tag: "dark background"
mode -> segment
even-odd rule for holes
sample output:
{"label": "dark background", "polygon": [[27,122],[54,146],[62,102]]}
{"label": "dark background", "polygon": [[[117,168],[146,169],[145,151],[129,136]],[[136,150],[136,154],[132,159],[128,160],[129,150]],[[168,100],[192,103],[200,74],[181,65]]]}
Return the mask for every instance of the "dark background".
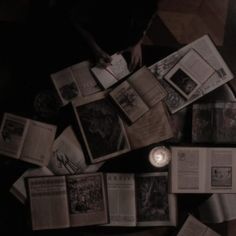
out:
{"label": "dark background", "polygon": [[[47,7],[47,1],[27,1],[1,0],[0,6],[0,115],[6,112],[22,115],[30,118],[58,125],[58,134],[69,124],[74,124],[74,118],[70,106],[59,109],[58,100],[50,80],[50,74],[71,65],[87,59],[87,53],[80,44],[76,41],[70,28],[57,22]],[[0,165],[0,231],[3,235],[17,232],[23,235],[34,234],[45,235],[55,233],[59,235],[126,235],[161,235],[175,235],[183,223],[189,212],[197,216],[197,207],[202,201],[210,196],[206,194],[198,195],[178,195],[179,227],[135,228],[119,228],[87,227],[37,232],[31,232],[29,209],[21,204],[9,191],[11,186],[24,171],[33,165],[1,156]],[[148,33],[149,41],[143,49],[144,64],[148,66],[166,56],[182,46],[176,40],[161,20],[157,17]],[[147,160],[148,152],[156,145],[151,146],[126,154],[107,162],[101,170],[106,172],[111,171],[132,172],[136,173],[157,171]],[[223,46],[217,46],[233,73],[236,71],[236,49],[235,45],[236,39],[235,17],[236,9],[234,0],[230,0],[229,4]],[[220,100],[235,100],[235,81],[233,81],[218,89],[201,99],[202,102]],[[181,139],[176,143],[182,145],[191,143],[191,106],[177,113],[184,124],[181,131]],[[210,226],[223,235],[233,235],[233,224],[222,223]],[[167,142],[162,144],[171,144]]]}

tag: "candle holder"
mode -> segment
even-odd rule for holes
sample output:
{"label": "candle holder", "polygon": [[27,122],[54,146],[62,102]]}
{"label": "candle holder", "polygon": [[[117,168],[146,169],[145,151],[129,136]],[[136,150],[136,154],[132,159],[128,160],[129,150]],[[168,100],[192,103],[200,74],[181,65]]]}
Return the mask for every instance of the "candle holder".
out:
{"label": "candle holder", "polygon": [[171,154],[170,150],[163,146],[159,146],[152,149],[149,154],[149,160],[152,165],[156,167],[163,167],[169,164],[169,163],[171,159]]}

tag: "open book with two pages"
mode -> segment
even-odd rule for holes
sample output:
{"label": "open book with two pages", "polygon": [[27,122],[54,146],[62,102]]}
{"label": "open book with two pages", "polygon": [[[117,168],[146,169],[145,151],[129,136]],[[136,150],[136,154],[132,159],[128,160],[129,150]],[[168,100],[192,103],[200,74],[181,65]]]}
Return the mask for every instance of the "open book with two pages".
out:
{"label": "open book with two pages", "polygon": [[32,226],[32,230],[63,228],[77,226],[81,226],[99,224],[104,224],[108,222],[108,215],[107,210],[104,178],[101,173],[94,173],[96,174],[80,175],[73,175],[45,177],[34,177],[28,179],[28,186],[29,200],[31,212]]}
{"label": "open book with two pages", "polygon": [[91,68],[91,70],[95,77],[98,81],[101,86],[105,89],[106,89],[117,83],[120,80],[124,78],[131,73],[128,68],[127,63],[122,54],[118,54],[116,53],[111,56],[111,63],[106,68],[102,68],[98,66],[95,66]]}
{"label": "open book with two pages", "polygon": [[68,126],[54,141],[53,143],[51,156],[48,165],[43,167],[31,168],[25,171],[16,181],[11,187],[10,191],[20,202],[25,203],[27,198],[26,190],[25,185],[25,178],[37,176],[62,175],[87,173],[96,172],[105,162],[101,162],[94,164],[87,165],[85,158],[80,144],[77,139],[75,134],[71,126]]}
{"label": "open book with two pages", "polygon": [[208,35],[204,35],[204,36],[183,47],[165,58],[148,67],[160,82],[167,92],[167,95],[165,101],[171,113],[175,113],[203,96],[221,86],[234,78],[232,73],[217,49],[213,42]]}
{"label": "open book with two pages", "polygon": [[[171,113],[174,113],[185,107],[203,96],[221,86],[229,81],[234,77],[232,73],[212,41],[208,35],[204,35],[204,36],[183,47],[182,48],[150,66],[148,68],[165,89],[167,94],[165,101]],[[64,106],[78,96],[85,96],[93,94],[102,90],[101,88],[105,89],[109,88],[121,80],[127,78],[132,73],[128,70],[126,61],[121,54],[114,54],[112,57],[112,64],[105,68],[100,68],[96,66],[91,68],[89,62],[85,61],[59,71],[51,75],[52,80],[61,99]]]}
{"label": "open book with two pages", "polygon": [[165,80],[173,87],[183,96],[187,99],[189,99],[214,72],[214,70],[196,51],[192,49],[190,49],[177,63],[174,67],[170,69],[166,75],[164,77]]}
{"label": "open book with two pages", "polygon": [[201,204],[200,204],[198,208],[199,212],[199,216],[201,220],[205,223],[221,223],[227,221],[235,220],[236,218],[236,194],[216,194],[216,193],[211,195],[208,199]]}
{"label": "open book with two pages", "polygon": [[120,155],[129,151],[150,145],[173,137],[172,129],[168,114],[164,105],[162,102],[156,103],[153,107],[134,123],[132,125],[128,125],[125,121],[121,119],[118,113],[108,97],[106,92],[102,92],[85,98],[80,98],[73,101],[73,106],[74,110],[86,149],[89,158],[92,164],[98,162]]}
{"label": "open book with two pages", "polygon": [[114,88],[109,94],[115,103],[129,120],[132,124],[136,121],[141,117],[148,111],[157,103],[164,99],[166,92],[161,85],[156,79],[152,73],[148,69],[144,66],[138,70],[131,75],[127,77],[127,79],[119,85]]}
{"label": "open book with two pages", "polygon": [[174,146],[170,148],[172,153],[171,170],[171,192],[174,193],[236,193],[236,148],[230,147],[174,147]]}
{"label": "open book with two pages", "polygon": [[168,193],[168,172],[158,172],[154,173],[135,174],[111,173],[106,173],[109,209],[109,222],[108,226],[173,226],[177,224],[177,216],[176,199],[175,195]]}
{"label": "open book with two pages", "polygon": [[37,121],[8,113],[4,113],[3,119],[1,124],[0,135],[0,154],[27,162],[37,165],[42,166],[46,166],[49,162],[51,155],[52,147],[56,132],[56,126],[42,122]]}
{"label": "open book with two pages", "polygon": [[52,155],[49,162],[47,166],[50,171],[51,171],[56,175],[60,175],[75,174],[91,172],[95,172],[105,163],[101,162],[94,164],[90,164],[86,163],[85,157],[80,143],[77,138],[74,131],[71,126],[68,126],[55,140],[53,144],[52,151]]}
{"label": "open book with two pages", "polygon": [[99,172],[88,174],[29,178],[28,181],[29,200],[31,211],[33,230],[50,229],[92,225],[115,226],[159,226],[176,225],[176,200],[174,195],[168,193],[168,177],[166,172],[157,173],[137,174],[138,175],[130,174],[112,173],[104,174]]}
{"label": "open book with two pages", "polygon": [[177,236],[220,236],[219,234],[214,231],[206,225],[201,222],[193,216],[191,215],[189,215],[185,222],[178,233]]}
{"label": "open book with two pages", "polygon": [[97,66],[91,67],[90,61],[84,61],[65,68],[61,70],[51,74],[51,79],[59,97],[63,106],[74,100],[75,98],[80,97],[85,97],[98,92],[102,91],[102,88],[106,89],[113,85],[119,80],[131,73],[128,69],[126,61],[121,54],[113,54],[111,64],[105,68],[102,68]]}
{"label": "open book with two pages", "polygon": [[89,61],[84,61],[65,68],[61,70],[51,74],[51,79],[59,97],[63,106],[74,100],[75,98],[80,97],[85,97],[98,92],[102,90],[101,89],[98,84],[91,72],[90,68],[90,64]]}

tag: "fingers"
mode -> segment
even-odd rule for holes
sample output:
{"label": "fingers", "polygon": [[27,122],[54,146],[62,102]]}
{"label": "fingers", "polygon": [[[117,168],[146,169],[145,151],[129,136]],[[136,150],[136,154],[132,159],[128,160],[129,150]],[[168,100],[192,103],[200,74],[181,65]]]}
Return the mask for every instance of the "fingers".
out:
{"label": "fingers", "polygon": [[111,56],[105,53],[105,54],[102,55],[102,60],[103,58],[104,62],[109,63],[111,63],[112,59]]}
{"label": "fingers", "polygon": [[140,44],[139,43],[137,44],[133,47],[132,47],[130,52],[131,54],[131,60],[129,68],[131,72],[136,69],[137,66],[141,67],[142,65],[142,49]]}
{"label": "fingers", "polygon": [[103,52],[99,55],[98,59],[98,63],[96,64],[100,67],[105,68],[109,65],[110,65],[112,60],[111,56],[104,52]]}
{"label": "fingers", "polygon": [[129,69],[131,72],[135,70],[137,66],[140,67],[142,66],[142,57],[132,57],[131,60],[129,67]]}
{"label": "fingers", "polygon": [[110,63],[105,62],[102,58],[100,58],[97,64],[97,66],[102,68],[106,68]]}
{"label": "fingers", "polygon": [[105,68],[110,65],[111,65],[111,59],[105,58],[100,58],[98,61],[97,65],[100,67]]}

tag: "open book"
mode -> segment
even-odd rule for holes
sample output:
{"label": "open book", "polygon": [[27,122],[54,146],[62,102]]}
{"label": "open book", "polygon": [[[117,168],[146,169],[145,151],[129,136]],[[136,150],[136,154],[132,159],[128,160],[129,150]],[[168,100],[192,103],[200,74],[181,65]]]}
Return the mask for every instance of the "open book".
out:
{"label": "open book", "polygon": [[109,209],[110,222],[107,226],[159,226],[176,225],[176,200],[174,194],[168,194],[168,176],[167,172],[158,173],[134,174],[114,173],[110,173],[106,174],[108,195]]}
{"label": "open book", "polygon": [[176,199],[174,194],[168,194],[168,177],[166,172],[158,173],[135,174],[107,173],[105,182],[103,173],[97,173],[78,175],[57,176],[28,178],[28,188],[31,212],[33,230],[63,228],[77,226],[94,225],[99,224],[105,226],[172,226],[176,225]]}
{"label": "open book", "polygon": [[88,165],[85,160],[84,154],[82,150],[81,146],[71,126],[69,126],[60,134],[54,142],[53,144],[52,153],[48,167],[55,175],[60,175],[75,174],[87,172],[96,172],[103,164],[103,162],[98,163],[96,164]]}
{"label": "open book", "polygon": [[103,68],[96,66],[90,69],[104,89],[106,89],[110,87],[115,84],[118,80],[120,80],[129,74],[130,74],[130,72],[127,66],[127,63],[123,56],[120,54],[113,54],[111,58],[112,58],[111,65],[109,65],[105,68]]}
{"label": "open book", "polygon": [[92,225],[108,223],[107,205],[104,181],[104,177],[102,173],[95,173],[91,174],[43,177],[34,177],[28,179],[28,188],[30,204],[32,224],[32,230],[52,229]]}
{"label": "open book", "polygon": [[236,194],[211,194],[213,195],[199,206],[199,212],[200,218],[203,222],[208,223],[220,223],[226,221],[230,221],[236,219]]}
{"label": "open book", "polygon": [[171,169],[171,192],[176,193],[236,193],[236,148],[206,147],[171,147],[172,154]]}
{"label": "open book", "polygon": [[0,131],[0,154],[1,154],[24,161],[37,165],[42,166],[46,166],[48,163],[51,156],[52,146],[55,136],[56,130],[56,126],[33,120],[25,118],[21,116],[14,115],[9,113],[4,113]]}
{"label": "open book", "polygon": [[129,126],[120,118],[111,102],[105,93],[98,93],[98,94],[82,99],[77,99],[73,102],[73,106],[86,148],[89,157],[91,162],[94,163],[114,157],[131,150],[143,147],[173,137],[172,129],[170,124],[168,115],[164,106],[161,102],[154,105],[151,110],[146,113],[137,121],[133,124]]}
{"label": "open book", "polygon": [[192,49],[186,53],[181,59],[164,77],[165,80],[171,85],[181,94],[187,99],[189,99],[204,82],[214,73],[214,69],[194,50]]}
{"label": "open book", "polygon": [[220,235],[207,226],[205,225],[201,222],[191,215],[189,215],[187,219],[181,229],[177,235],[178,236],[220,236]]}
{"label": "open book", "polygon": [[166,96],[166,92],[150,71],[144,66],[127,78],[127,80],[123,82],[110,92],[110,95],[119,108],[123,111],[125,115],[130,121],[132,123],[136,121],[139,118],[158,102],[159,102]]}
{"label": "open book", "polygon": [[27,176],[28,177],[44,176],[53,175],[61,175],[76,174],[96,172],[104,163],[102,162],[94,164],[88,165],[85,160],[84,154],[83,154],[81,146],[76,137],[71,127],[69,126],[60,134],[54,142],[52,149],[52,154],[49,163],[47,167],[30,169],[24,172],[11,187],[10,192],[24,204],[27,198],[26,191],[24,181]]}
{"label": "open book", "polygon": [[197,143],[228,143],[226,144],[232,143],[236,143],[236,102],[216,102],[214,103],[209,103],[205,104],[201,103],[193,105],[192,110],[192,142]]}
{"label": "open book", "polygon": [[38,167],[36,168],[31,168],[25,171],[16,181],[12,186],[10,189],[10,191],[21,203],[25,204],[27,199],[27,193],[25,183],[25,179],[29,177],[40,176],[50,176],[54,174],[46,167]]}
{"label": "open book", "polygon": [[[204,95],[210,92],[234,78],[234,77],[230,70],[219,53],[217,49],[212,41],[208,35],[204,35],[204,36],[187,45],[163,59],[150,66],[149,68],[156,77],[167,91],[167,95],[165,101],[171,113],[174,113],[195,101]],[[194,50],[214,69],[214,73],[195,91],[189,99],[188,99],[180,93],[171,85],[163,77],[180,61],[183,56],[187,54],[190,50]]]}
{"label": "open book", "polygon": [[66,104],[74,99],[78,96],[87,96],[97,92],[101,91],[97,83],[90,70],[90,65],[88,61],[83,61],[52,74],[51,73],[51,78],[54,85],[61,100],[62,104],[63,105],[67,105]]}

